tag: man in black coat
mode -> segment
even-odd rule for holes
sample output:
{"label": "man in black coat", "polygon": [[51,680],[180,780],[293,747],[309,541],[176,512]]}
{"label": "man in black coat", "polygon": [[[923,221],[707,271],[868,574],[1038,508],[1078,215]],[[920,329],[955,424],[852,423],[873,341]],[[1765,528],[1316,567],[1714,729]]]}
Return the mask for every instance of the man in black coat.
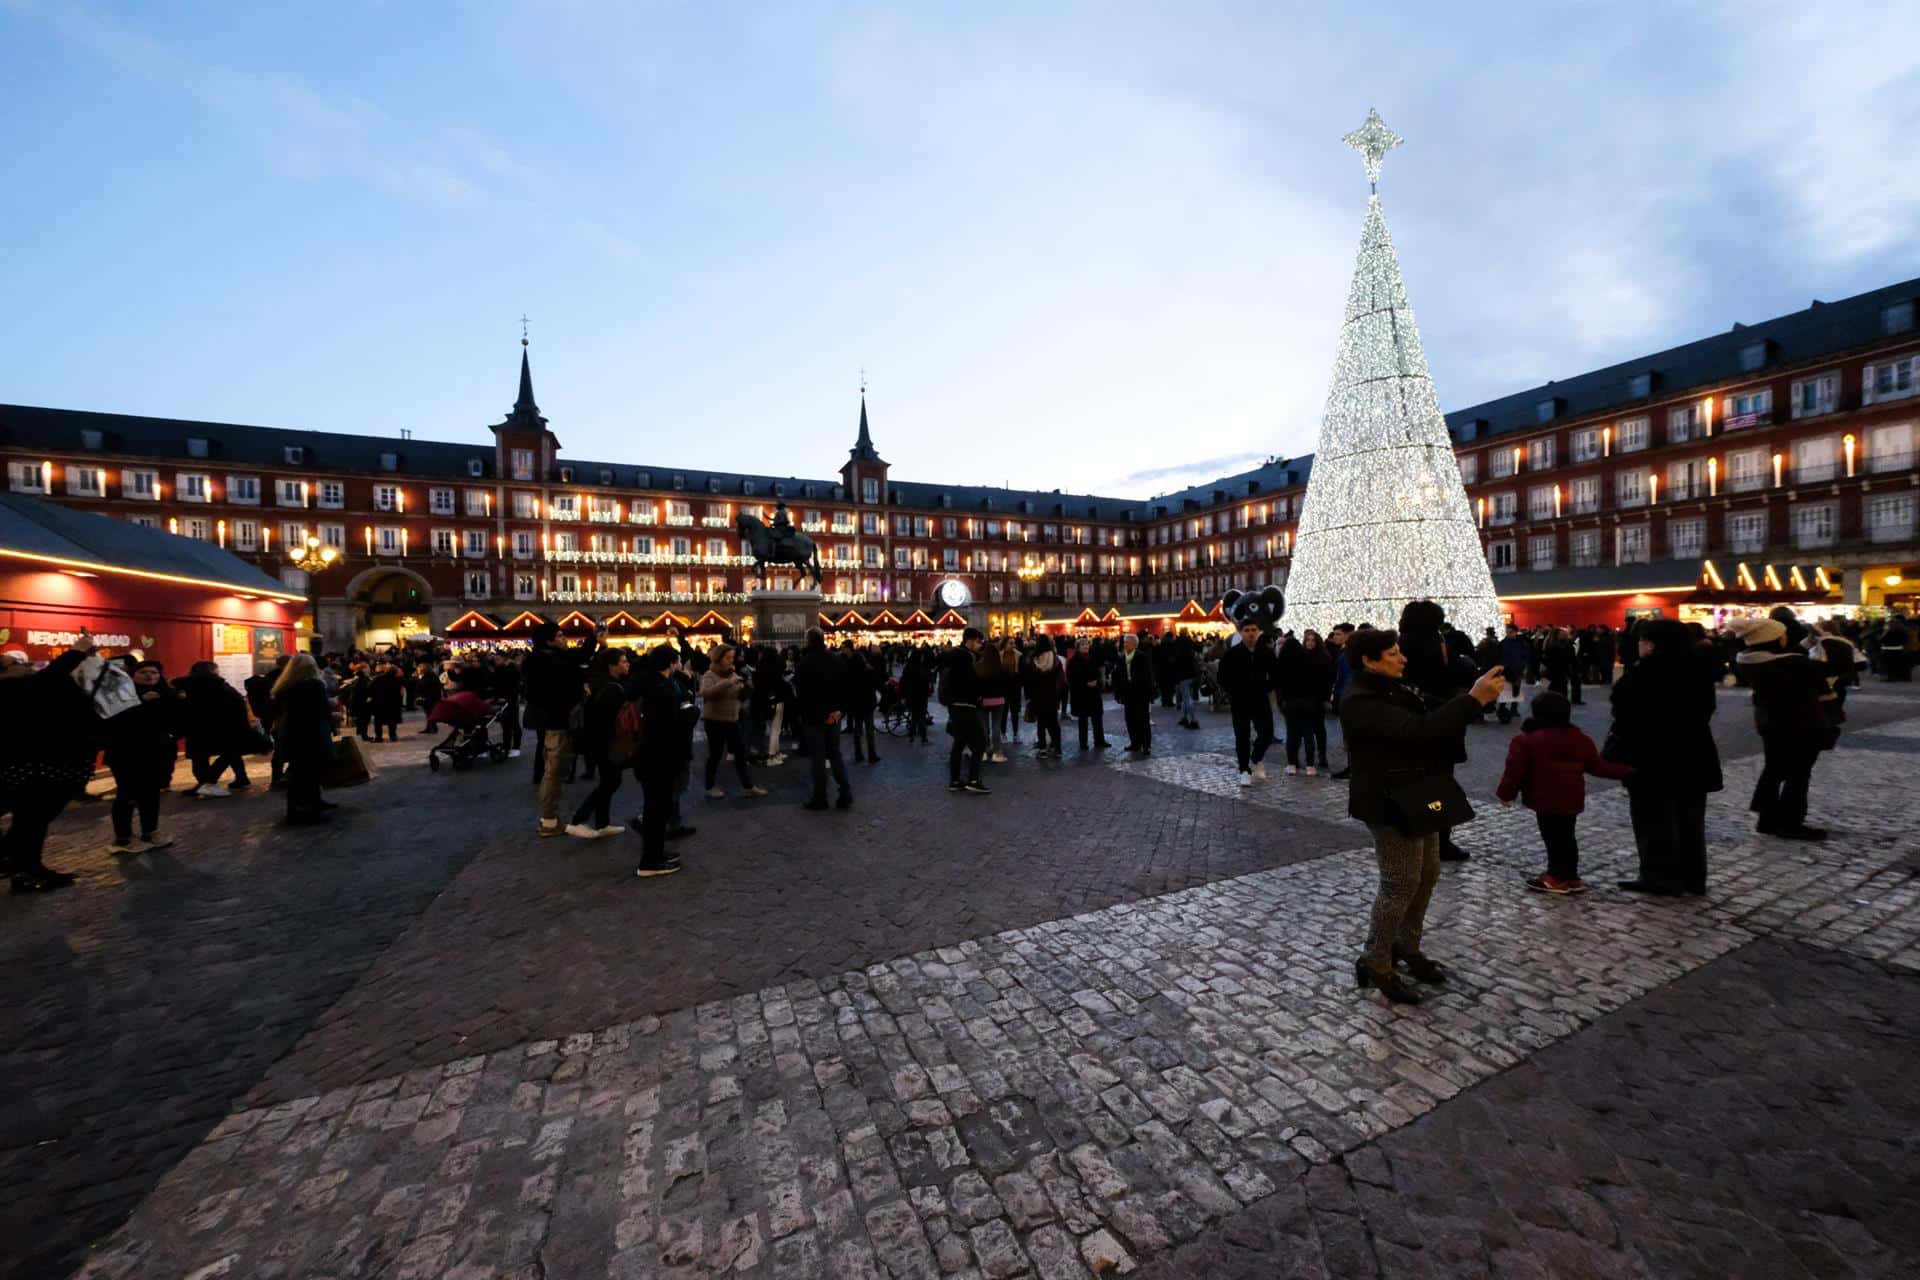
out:
{"label": "man in black coat", "polygon": [[1756,830],[1763,834],[1808,841],[1824,840],[1826,831],[1805,824],[1811,773],[1832,722],[1821,701],[1827,690],[1823,665],[1816,665],[1806,653],[1789,645],[1787,627],[1776,619],[1747,619],[1733,628],[1746,646],[1736,657],[1736,665],[1751,686],[1756,727],[1763,742],[1764,764],[1749,806],[1758,816]]}
{"label": "man in black coat", "polygon": [[1265,643],[1259,622],[1250,620],[1240,627],[1240,642],[1231,646],[1220,660],[1218,679],[1228,698],[1235,740],[1240,786],[1252,786],[1256,777],[1265,779],[1264,757],[1274,738],[1271,693],[1275,685],[1274,659],[1270,648]]}
{"label": "man in black coat", "polygon": [[541,752],[537,765],[539,834],[543,837],[558,836],[562,830],[560,814],[562,791],[572,771],[573,759],[570,731],[572,712],[584,700],[587,664],[599,640],[597,634],[577,649],[565,646],[556,623],[543,622],[532,631],[532,648],[522,668],[528,708],[527,724],[541,733]]}
{"label": "man in black coat", "polygon": [[675,812],[680,779],[690,757],[690,734],[698,709],[676,678],[680,653],[669,644],[661,644],[642,654],[634,683],[643,729],[636,747],[633,766],[642,789],[643,810],[630,826],[637,826],[643,841],[642,861],[634,874],[642,879],[670,875],[682,869],[680,858],[667,852],[668,829]]}
{"label": "man in black coat", "polygon": [[1128,739],[1125,749],[1146,756],[1151,754],[1152,728],[1149,706],[1158,689],[1152,656],[1141,649],[1139,637],[1132,632],[1122,637],[1122,649],[1115,662],[1112,674],[1112,689],[1123,710]]}
{"label": "man in black coat", "polygon": [[[963,633],[962,645],[945,656],[940,694],[949,714],[947,730],[953,741],[949,757],[949,790],[983,795],[991,793],[980,779],[980,765],[987,752],[988,740],[985,712],[981,704],[985,686],[979,670],[980,655],[984,647],[984,636],[977,628],[967,627]],[[967,759],[968,776],[963,782],[961,775],[963,757]]]}
{"label": "man in black coat", "polygon": [[806,642],[795,671],[795,683],[803,737],[810,760],[812,788],[804,808],[817,811],[827,809],[826,782],[829,768],[838,790],[835,806],[844,810],[852,806],[852,795],[840,748],[840,724],[848,698],[847,675],[843,659],[827,650],[823,633],[817,628],[807,629]]}

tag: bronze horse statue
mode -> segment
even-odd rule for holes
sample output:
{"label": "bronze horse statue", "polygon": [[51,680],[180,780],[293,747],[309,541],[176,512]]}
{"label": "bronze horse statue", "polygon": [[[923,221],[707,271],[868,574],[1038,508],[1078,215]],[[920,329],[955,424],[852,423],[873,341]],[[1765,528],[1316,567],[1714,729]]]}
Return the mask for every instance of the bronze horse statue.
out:
{"label": "bronze horse statue", "polygon": [[766,524],[754,515],[743,512],[736,519],[737,533],[747,546],[756,563],[756,572],[763,586],[766,582],[768,565],[789,564],[800,570],[802,585],[810,574],[816,589],[824,589],[824,579],[816,545],[812,540],[789,525],[784,529]]}

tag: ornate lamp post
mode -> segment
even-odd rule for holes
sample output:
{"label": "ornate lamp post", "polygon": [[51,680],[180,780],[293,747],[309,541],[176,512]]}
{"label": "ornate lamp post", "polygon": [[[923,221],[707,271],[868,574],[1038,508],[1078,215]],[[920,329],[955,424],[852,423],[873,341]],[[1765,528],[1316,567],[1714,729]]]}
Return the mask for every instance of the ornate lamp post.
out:
{"label": "ornate lamp post", "polygon": [[317,656],[322,647],[318,613],[317,575],[335,561],[340,553],[332,546],[324,545],[319,537],[313,534],[308,534],[302,547],[295,553],[289,552],[289,562],[306,574],[308,603],[312,621],[312,648]]}

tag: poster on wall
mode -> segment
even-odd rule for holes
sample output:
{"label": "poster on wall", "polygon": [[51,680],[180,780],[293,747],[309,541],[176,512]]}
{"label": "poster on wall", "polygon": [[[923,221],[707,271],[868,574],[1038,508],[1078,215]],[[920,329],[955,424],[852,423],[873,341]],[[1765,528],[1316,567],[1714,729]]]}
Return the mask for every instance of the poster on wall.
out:
{"label": "poster on wall", "polygon": [[253,631],[253,654],[256,671],[270,670],[286,652],[286,633],[279,628],[255,627]]}
{"label": "poster on wall", "polygon": [[220,674],[229,684],[238,689],[254,674],[254,627],[228,623],[213,623],[213,661]]}

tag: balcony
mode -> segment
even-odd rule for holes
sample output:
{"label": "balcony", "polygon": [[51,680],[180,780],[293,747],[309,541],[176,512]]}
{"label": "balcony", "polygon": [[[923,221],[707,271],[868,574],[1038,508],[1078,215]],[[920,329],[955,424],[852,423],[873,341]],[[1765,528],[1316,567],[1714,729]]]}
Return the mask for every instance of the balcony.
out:
{"label": "balcony", "polygon": [[1709,496],[1707,484],[1703,481],[1670,482],[1665,491],[1668,502],[1686,501],[1696,498],[1705,498]]}
{"label": "balcony", "polygon": [[709,515],[701,518],[701,523],[704,527],[715,528],[730,528],[733,522],[726,516],[717,516]]}
{"label": "balcony", "polygon": [[1869,526],[1867,532],[1869,542],[1878,544],[1909,541],[1914,537],[1915,525],[1910,515],[1906,520]]}
{"label": "balcony", "polygon": [[1769,425],[1773,422],[1773,414],[1771,410],[1760,412],[1726,416],[1719,424],[1723,432]]}
{"label": "balcony", "polygon": [[1571,568],[1587,568],[1599,566],[1603,561],[1598,550],[1586,550],[1575,548],[1570,557]]}
{"label": "balcony", "polygon": [[1734,536],[1729,538],[1728,547],[1729,553],[1739,555],[1751,555],[1763,552],[1767,545],[1766,536]]}
{"label": "balcony", "polygon": [[1829,481],[1839,478],[1841,471],[1840,464],[1833,462],[1820,463],[1795,466],[1789,474],[1794,483],[1815,483]]}
{"label": "balcony", "polygon": [[1899,451],[1874,453],[1868,456],[1866,460],[1868,473],[1881,474],[1910,470],[1915,466],[1915,452],[1911,449]]}
{"label": "balcony", "polygon": [[552,563],[727,568],[748,567],[755,563],[751,557],[734,554],[712,555],[701,553],[684,554],[552,549],[544,553],[544,558]]}
{"label": "balcony", "polygon": [[1827,548],[1833,546],[1836,540],[1832,527],[1822,529],[1797,529],[1793,532],[1792,545],[1795,550],[1807,550]]}
{"label": "balcony", "polygon": [[1730,475],[1726,487],[1728,493],[1741,493],[1758,491],[1766,487],[1767,479],[1765,472],[1756,474],[1748,474]]}
{"label": "balcony", "polygon": [[695,520],[691,515],[676,515],[668,514],[664,520],[664,524],[669,527],[693,527]]}

